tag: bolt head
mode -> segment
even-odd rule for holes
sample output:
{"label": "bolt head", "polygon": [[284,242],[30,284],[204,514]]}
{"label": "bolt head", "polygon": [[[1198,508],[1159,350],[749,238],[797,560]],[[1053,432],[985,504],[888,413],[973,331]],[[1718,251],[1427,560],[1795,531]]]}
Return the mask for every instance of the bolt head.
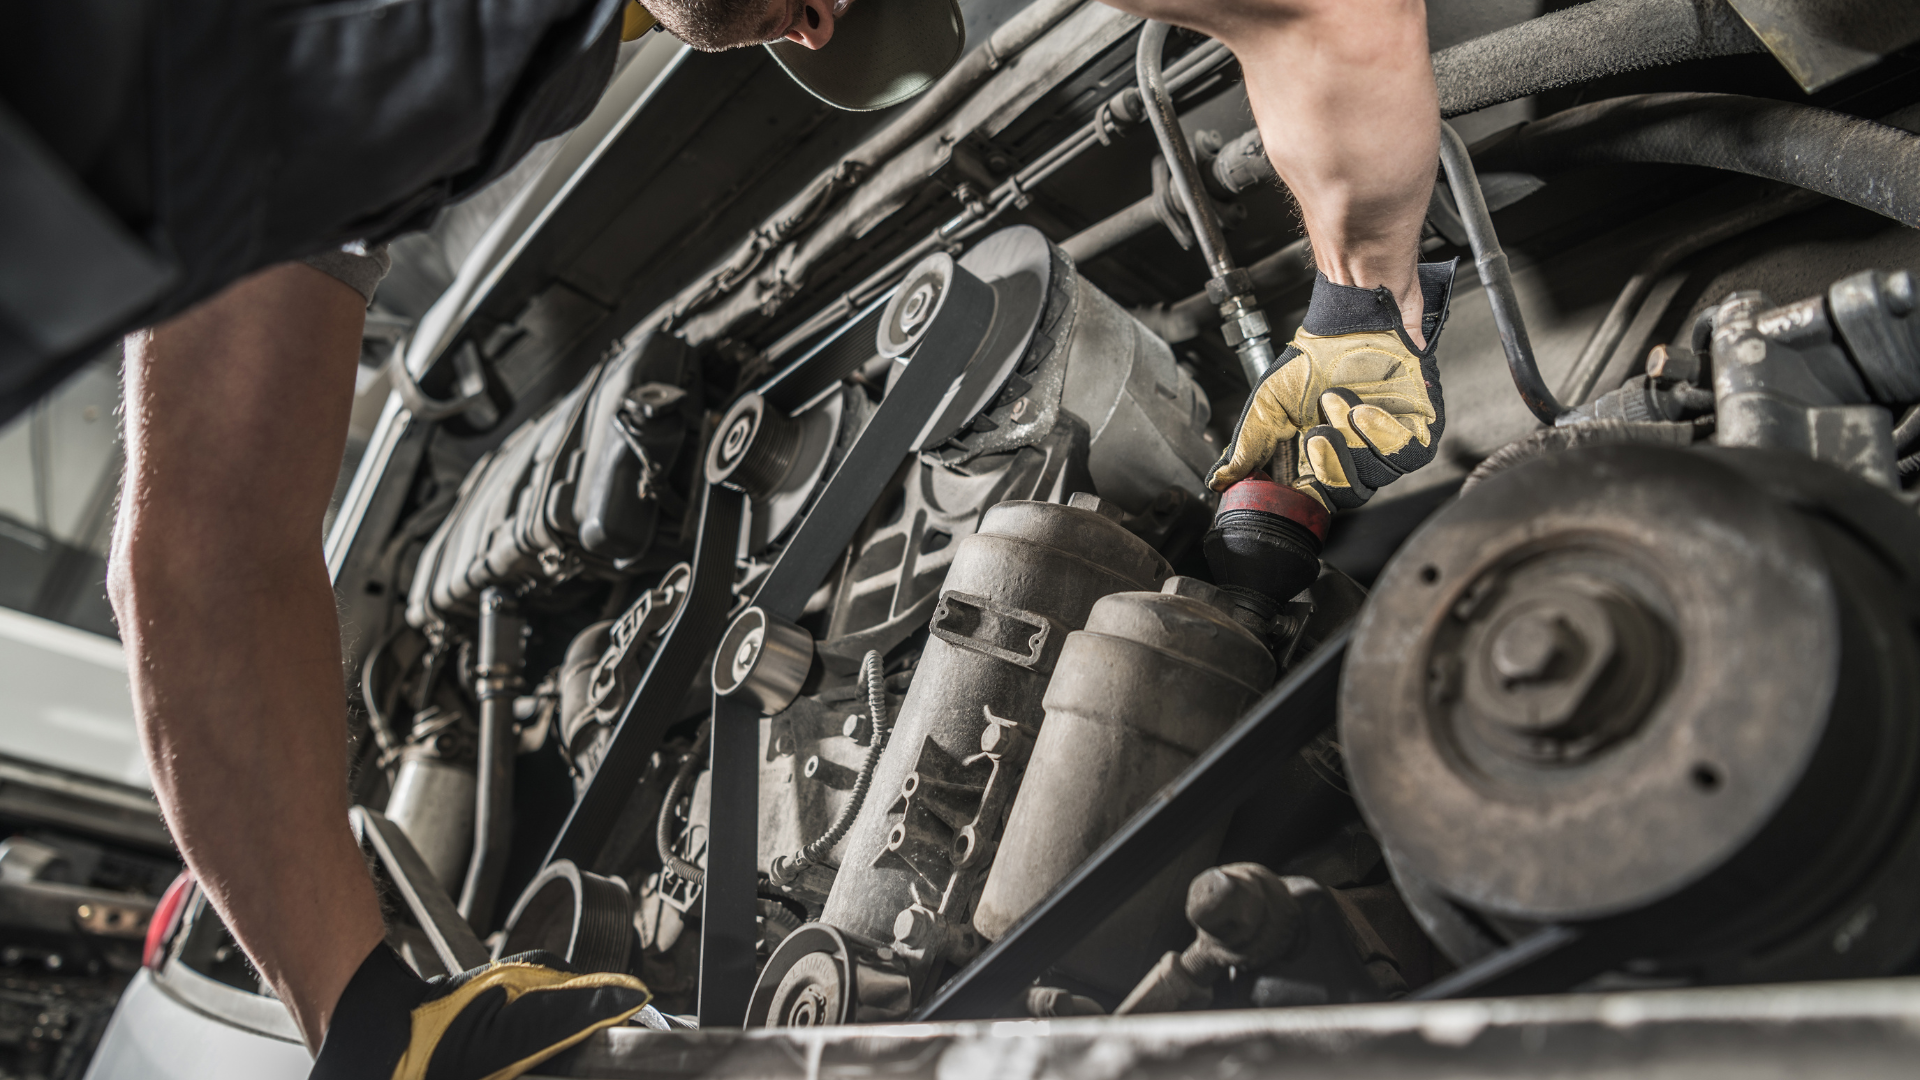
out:
{"label": "bolt head", "polygon": [[1602,677],[1620,648],[1619,633],[1607,602],[1576,589],[1551,588],[1507,597],[1495,606],[1467,660],[1471,673],[1464,687],[1480,713],[1513,734],[1529,739],[1575,740],[1583,737],[1585,707],[1606,689]]}
{"label": "bolt head", "polygon": [[721,456],[722,462],[730,464],[741,456],[751,439],[755,427],[753,417],[744,414],[735,418],[723,436]]}
{"label": "bolt head", "polygon": [[925,948],[933,942],[936,925],[933,915],[924,909],[916,907],[909,907],[899,911],[894,924],[894,938],[912,948]]}
{"label": "bolt head", "polygon": [[983,752],[991,754],[1002,753],[1014,746],[1019,736],[1019,729],[1012,725],[996,724],[990,725],[981,732],[980,745]]}
{"label": "bolt head", "polygon": [[1567,672],[1560,662],[1580,653],[1583,647],[1576,630],[1569,626],[1563,613],[1547,608],[1536,608],[1522,613],[1508,622],[1490,644],[1489,658],[1493,668],[1509,684],[1545,681]]}
{"label": "bolt head", "polygon": [[901,310],[900,323],[902,330],[910,333],[927,320],[935,305],[937,286],[931,281],[923,281],[909,295]]}

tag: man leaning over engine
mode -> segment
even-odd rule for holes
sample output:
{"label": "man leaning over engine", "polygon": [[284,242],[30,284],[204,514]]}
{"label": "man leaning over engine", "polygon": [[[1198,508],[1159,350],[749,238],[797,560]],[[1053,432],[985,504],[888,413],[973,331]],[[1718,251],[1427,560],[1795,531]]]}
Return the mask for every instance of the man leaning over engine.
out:
{"label": "man leaning over engine", "polygon": [[[157,795],[182,854],[215,906],[318,1054],[315,1077],[510,1077],[644,1006],[647,990],[627,975],[574,975],[536,957],[423,983],[386,948],[380,903],[346,819],[346,735],[336,608],[320,546],[320,526],[341,460],[366,305],[383,268],[381,251],[342,243],[393,237],[509,168],[532,145],[581,121],[609,77],[618,38],[653,21],[704,51],[766,42],[807,90],[842,108],[881,108],[925,89],[959,56],[962,37],[952,0],[650,0],[651,14],[622,0],[420,0],[407,4],[146,3],[26,5],[0,44],[0,154],[37,140],[31,167],[81,195],[79,216],[137,239],[118,248],[122,277],[96,272],[95,340],[137,324],[126,348],[126,478],[109,577]],[[1296,484],[1334,508],[1358,505],[1378,486],[1431,458],[1442,418],[1431,347],[1445,314],[1450,273],[1416,266],[1417,242],[1437,163],[1437,109],[1421,0],[1112,0],[1123,9],[1211,34],[1236,52],[1269,154],[1298,201],[1320,273],[1304,326],[1252,396],[1211,483],[1220,488],[1279,457]],[[8,330],[0,314],[0,412],[16,412],[85,354]]]}

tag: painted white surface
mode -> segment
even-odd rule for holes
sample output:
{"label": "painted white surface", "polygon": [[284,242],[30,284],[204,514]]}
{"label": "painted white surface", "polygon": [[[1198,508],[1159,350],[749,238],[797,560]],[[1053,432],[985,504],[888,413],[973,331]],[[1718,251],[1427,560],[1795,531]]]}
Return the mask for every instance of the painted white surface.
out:
{"label": "painted white surface", "polygon": [[115,640],[0,607],[0,753],[112,781],[149,788],[150,782],[137,734],[123,648]]}
{"label": "painted white surface", "polygon": [[302,1080],[307,1076],[313,1064],[304,1046],[260,1035],[215,1019],[185,1005],[159,988],[144,969],[136,975],[120,1002],[87,1073],[85,1080]]}

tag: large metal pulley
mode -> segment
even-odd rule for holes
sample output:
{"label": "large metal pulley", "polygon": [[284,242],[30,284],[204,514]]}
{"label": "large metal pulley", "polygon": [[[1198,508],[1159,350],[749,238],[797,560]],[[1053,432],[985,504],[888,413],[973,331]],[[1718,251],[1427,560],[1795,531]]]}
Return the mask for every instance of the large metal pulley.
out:
{"label": "large metal pulley", "polygon": [[1826,729],[1840,670],[1840,614],[1822,551],[1803,519],[1707,454],[1645,447],[1611,446],[1544,458],[1495,477],[1429,521],[1385,572],[1359,626],[1343,684],[1342,740],[1356,796],[1404,868],[1480,911],[1532,921],[1590,918],[1637,908],[1671,895],[1725,862],[1763,827],[1799,783]]}

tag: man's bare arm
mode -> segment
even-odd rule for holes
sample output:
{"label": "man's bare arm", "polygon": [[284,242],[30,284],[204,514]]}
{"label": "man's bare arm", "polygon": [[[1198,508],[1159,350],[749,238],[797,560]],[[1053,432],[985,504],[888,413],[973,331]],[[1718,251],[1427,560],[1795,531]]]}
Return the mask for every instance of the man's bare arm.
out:
{"label": "man's bare arm", "polygon": [[128,339],[126,361],[126,480],[114,538],[109,589],[129,656],[136,710],[159,799],[182,853],[232,931],[292,1013],[310,1047],[318,1047],[339,992],[384,932],[375,892],[347,824],[345,710],[335,601],[323,559],[321,526],[342,457],[364,316],[365,299],[351,288],[308,266],[290,264],[259,272],[172,321]]}
{"label": "man's bare arm", "polygon": [[1428,52],[1424,0],[1107,0],[1134,14],[1199,30],[1229,45],[1241,62],[1249,97],[1270,158],[1298,201],[1319,269],[1336,284],[1389,288],[1397,299],[1407,331],[1416,343],[1425,343],[1419,326],[1422,309],[1414,272],[1420,235],[1438,163],[1438,101]]}

